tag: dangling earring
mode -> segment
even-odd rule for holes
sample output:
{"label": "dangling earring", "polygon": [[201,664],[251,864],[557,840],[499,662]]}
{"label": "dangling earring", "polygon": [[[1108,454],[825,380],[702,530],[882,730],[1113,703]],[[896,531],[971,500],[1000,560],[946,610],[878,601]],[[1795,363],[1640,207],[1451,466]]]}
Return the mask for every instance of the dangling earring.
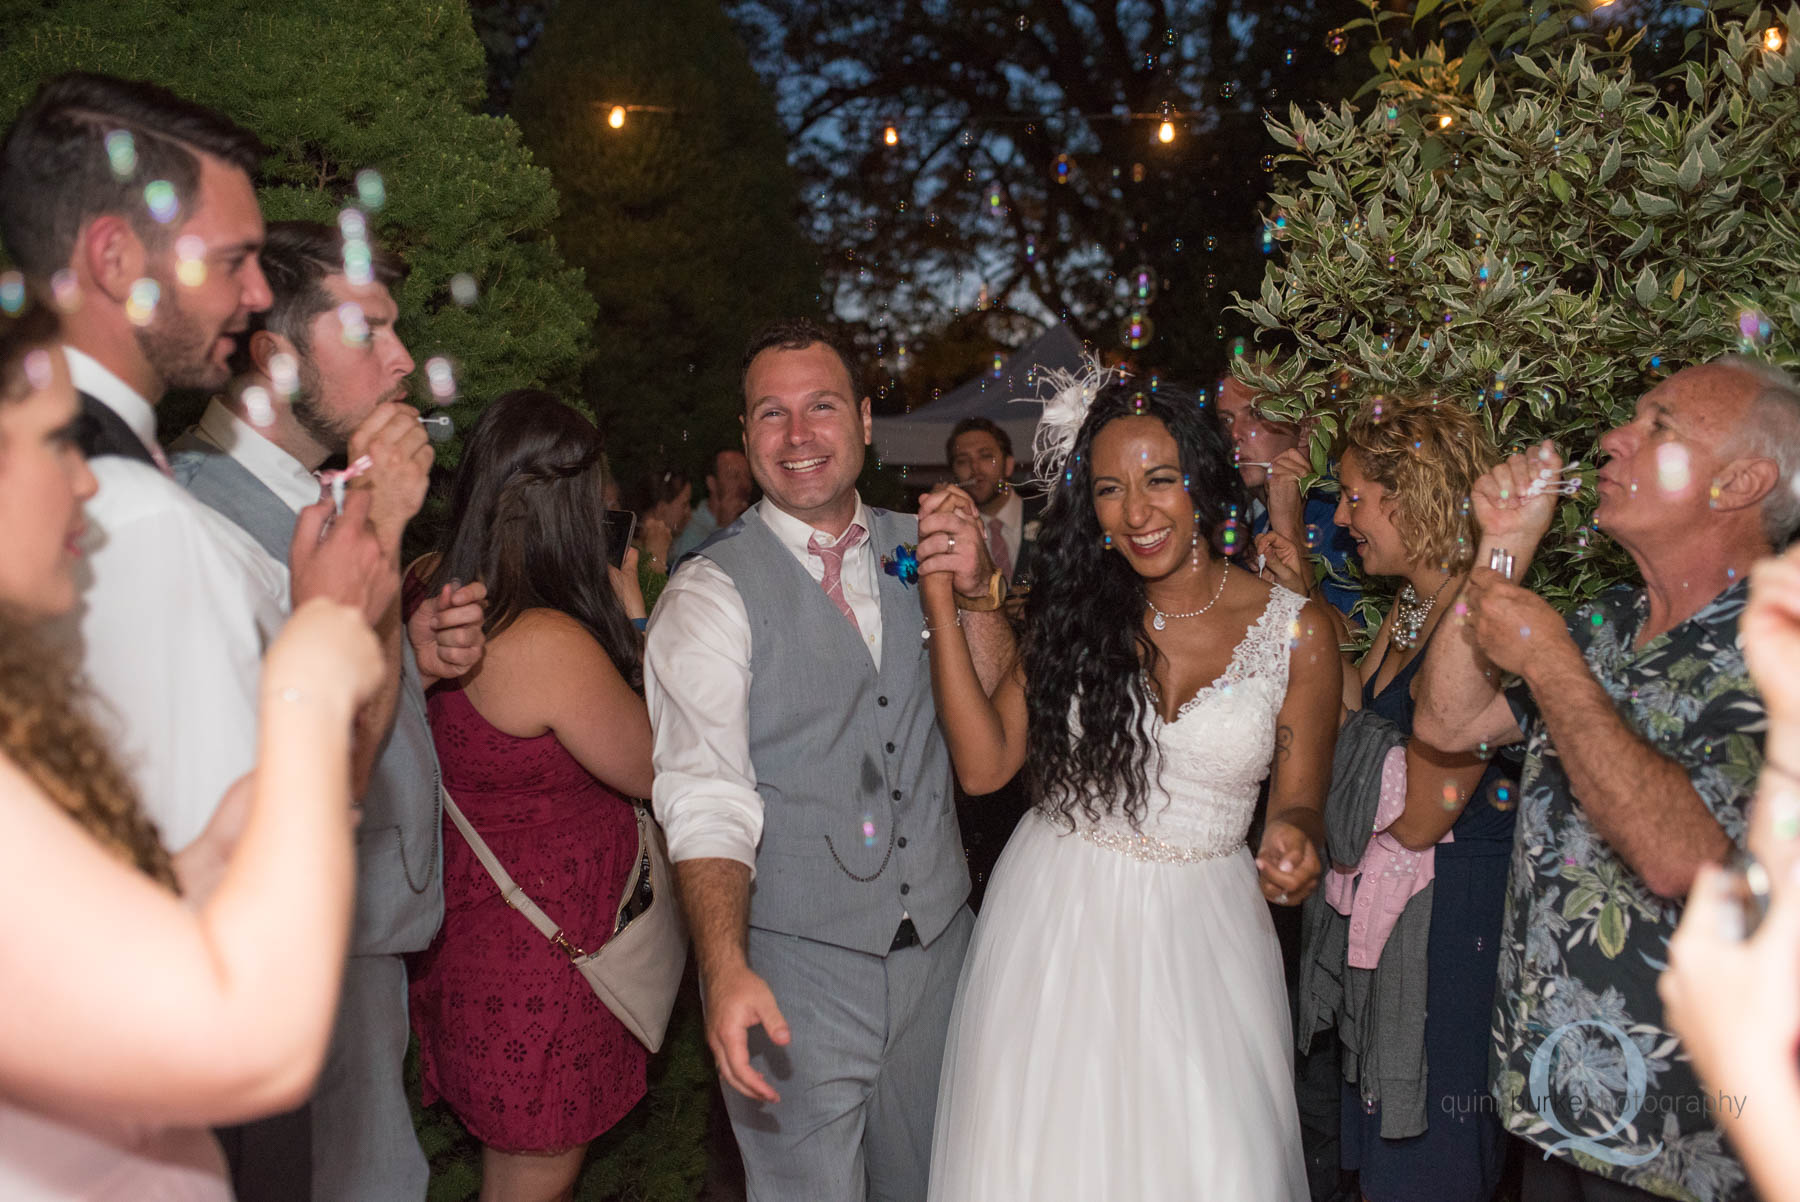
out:
{"label": "dangling earring", "polygon": [[1200,559],[1198,551],[1200,516],[1197,510],[1193,516],[1194,523],[1191,541],[1192,559],[1192,567],[1197,571],[1200,565]]}

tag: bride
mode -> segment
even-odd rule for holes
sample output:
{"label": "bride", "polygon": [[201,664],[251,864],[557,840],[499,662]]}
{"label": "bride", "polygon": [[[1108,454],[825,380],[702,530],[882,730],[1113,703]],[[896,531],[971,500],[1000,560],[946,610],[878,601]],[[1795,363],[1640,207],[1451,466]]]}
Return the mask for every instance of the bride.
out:
{"label": "bride", "polygon": [[[1332,625],[1316,604],[1234,566],[1215,546],[1235,543],[1246,502],[1217,418],[1191,401],[1110,383],[1096,370],[1051,402],[1039,431],[1038,472],[1056,483],[1041,526],[1037,580],[1025,603],[1021,651],[990,699],[979,685],[939,554],[923,558],[921,588],[938,711],[957,773],[969,793],[991,792],[1026,764],[1036,808],[1018,826],[996,868],[962,973],[943,1064],[929,1184],[933,1202],[1115,1198],[1295,1202],[1307,1195],[1291,1069],[1290,1024],[1277,942],[1264,900],[1296,906],[1320,876],[1321,811],[1337,724],[1341,674]],[[1254,860],[1245,842],[1261,780],[1271,778],[1267,826]],[[920,515],[968,502],[953,488],[926,497]]]}

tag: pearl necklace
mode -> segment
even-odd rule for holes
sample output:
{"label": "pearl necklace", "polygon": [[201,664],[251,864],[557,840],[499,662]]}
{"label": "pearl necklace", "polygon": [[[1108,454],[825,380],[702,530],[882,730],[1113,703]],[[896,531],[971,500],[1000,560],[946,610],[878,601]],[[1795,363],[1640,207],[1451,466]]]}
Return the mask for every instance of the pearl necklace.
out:
{"label": "pearl necklace", "polygon": [[1429,598],[1421,603],[1410,581],[1403,584],[1396,599],[1395,619],[1391,636],[1392,645],[1403,651],[1408,651],[1417,646],[1424,626],[1439,596],[1452,577],[1447,576]]}
{"label": "pearl necklace", "polygon": [[1154,603],[1147,599],[1146,602],[1153,614],[1152,627],[1159,631],[1165,629],[1167,621],[1200,616],[1207,612],[1215,605],[1222,595],[1231,564],[1227,561],[1223,566],[1220,583],[1214,597],[1202,608],[1186,613],[1166,613],[1157,608]]}

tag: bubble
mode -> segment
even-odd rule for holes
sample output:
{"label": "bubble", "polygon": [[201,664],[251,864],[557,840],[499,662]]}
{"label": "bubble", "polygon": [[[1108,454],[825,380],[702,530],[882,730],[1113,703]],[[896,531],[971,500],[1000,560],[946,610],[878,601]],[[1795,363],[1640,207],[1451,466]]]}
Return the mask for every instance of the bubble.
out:
{"label": "bubble", "polygon": [[473,276],[467,273],[458,273],[450,280],[450,290],[453,301],[464,309],[474,305],[478,298],[478,286]]}
{"label": "bubble", "polygon": [[159,223],[166,224],[173,220],[179,212],[179,201],[173,184],[166,180],[155,180],[145,186],[144,195],[146,204],[153,218]]}
{"label": "bubble", "polygon": [[32,389],[39,390],[49,388],[55,374],[49,351],[42,349],[33,349],[26,354],[23,361],[23,369],[27,382]]}
{"label": "bubble", "polygon": [[876,827],[872,815],[864,814],[861,824],[861,830],[865,847],[874,847],[876,843]]}
{"label": "bubble", "polygon": [[1125,318],[1120,330],[1121,341],[1131,350],[1140,350],[1150,342],[1154,334],[1154,325],[1148,315],[1141,312],[1134,312]]}
{"label": "bubble", "polygon": [[1229,517],[1215,530],[1214,541],[1221,553],[1228,556],[1235,555],[1243,544],[1245,534],[1240,523],[1236,517]]}
{"label": "bubble", "polygon": [[1240,86],[1237,81],[1226,81],[1220,85],[1218,90],[1220,98],[1227,101],[1234,99],[1238,94]]}
{"label": "bubble", "polygon": [[1158,279],[1154,269],[1147,265],[1141,265],[1132,272],[1128,280],[1131,299],[1139,305],[1146,305],[1154,301],[1158,292]]}
{"label": "bubble", "polygon": [[455,398],[458,391],[453,366],[448,358],[441,356],[435,356],[427,360],[426,371],[431,393],[437,403],[446,404]]}
{"label": "bubble", "polygon": [[60,311],[66,314],[75,312],[80,308],[82,301],[81,288],[72,270],[64,268],[53,274],[50,282],[53,301]]}
{"label": "bubble", "polygon": [[277,393],[285,399],[291,399],[299,393],[299,377],[297,360],[293,355],[286,352],[278,352],[271,357],[269,365],[269,378]]}
{"label": "bubble", "polygon": [[998,378],[1004,374],[1004,370],[1005,360],[1003,355],[996,353],[993,357],[991,363],[991,370],[993,375]]}
{"label": "bubble", "polygon": [[1131,178],[1134,183],[1142,183],[1146,177],[1147,171],[1145,164],[1141,162],[1134,162],[1131,169]]}
{"label": "bubble", "polygon": [[1277,166],[1274,154],[1267,154],[1262,157],[1261,162],[1262,169],[1266,172],[1273,172]]}
{"label": "bubble", "polygon": [[345,345],[358,346],[366,344],[371,337],[365,314],[361,306],[353,302],[346,302],[336,307],[336,313],[341,329],[341,336]]}
{"label": "bubble", "polygon": [[26,295],[23,275],[18,271],[7,271],[0,274],[0,310],[10,316],[15,316],[23,310]]}
{"label": "bubble", "polygon": [[1292,48],[1286,48],[1283,53],[1283,60],[1285,65],[1293,65],[1296,51]]}
{"label": "bubble", "polygon": [[1070,180],[1073,169],[1073,164],[1070,156],[1065,153],[1057,156],[1053,163],[1053,174],[1057,183],[1066,185]]}
{"label": "bubble", "polygon": [[378,211],[385,203],[385,185],[381,174],[373,168],[366,168],[357,172],[355,176],[355,183],[360,204],[369,211]]}
{"label": "bubble", "polygon": [[1204,247],[1207,252],[1212,252],[1216,250],[1218,244],[1218,240],[1216,236],[1208,235],[1204,241]]}
{"label": "bubble", "polygon": [[1328,33],[1325,40],[1325,45],[1329,52],[1335,56],[1341,56],[1347,48],[1349,39],[1345,30],[1341,28],[1335,28]]}
{"label": "bubble", "polygon": [[1461,793],[1454,782],[1446,781],[1443,786],[1442,793],[1442,800],[1443,808],[1447,811],[1455,810],[1461,802]]}
{"label": "bubble", "polygon": [[184,235],[175,243],[176,263],[176,278],[184,287],[197,288],[203,284],[207,276],[207,269],[205,261],[206,245],[203,239],[193,235]]}
{"label": "bubble", "polygon": [[347,207],[338,214],[338,225],[341,236],[347,241],[365,241],[367,237],[367,223],[364,214],[356,208]]}
{"label": "bubble", "polygon": [[1310,549],[1317,550],[1323,543],[1323,536],[1319,527],[1315,524],[1309,524],[1305,527],[1304,536],[1305,545]]}
{"label": "bubble", "polygon": [[1494,783],[1491,801],[1495,809],[1504,812],[1511,811],[1517,804],[1517,794],[1518,788],[1517,783],[1509,779],[1502,779]]}
{"label": "bubble", "polygon": [[153,318],[156,307],[160,299],[160,288],[156,281],[148,278],[140,278],[132,284],[125,306],[126,315],[132,324],[141,327],[147,326]]}
{"label": "bubble", "polygon": [[351,285],[358,287],[365,287],[373,281],[372,254],[368,242],[359,240],[347,240],[344,244],[343,258],[346,278]]}
{"label": "bubble", "polygon": [[1024,249],[1027,260],[1034,260],[1036,256],[1037,250],[1036,242],[1034,236],[1027,236]]}
{"label": "bubble", "polygon": [[274,413],[270,395],[267,390],[258,385],[249,385],[239,395],[247,416],[251,424],[259,428],[267,428],[274,423]]}
{"label": "bubble", "polygon": [[1690,457],[1685,447],[1674,443],[1667,443],[1655,448],[1658,488],[1667,493],[1681,493],[1686,491],[1692,482]]}
{"label": "bubble", "polygon": [[1772,330],[1771,324],[1766,315],[1756,309],[1744,309],[1739,312],[1737,320],[1739,334],[1742,341],[1752,345],[1762,345],[1769,340]]}
{"label": "bubble", "polygon": [[122,182],[130,177],[135,171],[137,163],[137,156],[133,135],[127,130],[112,130],[105,135],[104,143],[110,167],[115,177]]}

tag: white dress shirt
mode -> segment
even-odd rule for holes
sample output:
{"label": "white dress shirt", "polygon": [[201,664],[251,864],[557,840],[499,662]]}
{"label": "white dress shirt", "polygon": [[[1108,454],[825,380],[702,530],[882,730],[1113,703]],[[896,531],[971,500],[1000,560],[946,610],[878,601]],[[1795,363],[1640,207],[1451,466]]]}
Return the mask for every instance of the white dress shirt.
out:
{"label": "white dress shirt", "polygon": [[[184,847],[202,831],[226,789],[255,765],[257,704],[262,652],[286,618],[288,573],[247,535],[152,466],[118,456],[104,456],[92,461],[99,493],[87,503],[80,605],[58,625],[71,641],[97,704],[93,715],[171,851]],[[75,386],[112,408],[148,446],[154,444],[154,410],[125,383],[86,355],[67,349]]]}
{"label": "white dress shirt", "polygon": [[[757,791],[748,733],[751,631],[747,609],[731,578],[709,559],[694,556],[671,577],[650,620],[645,661],[645,692],[653,728],[653,809],[667,837],[670,859],[728,858],[754,867],[763,824],[763,802]],[[868,538],[845,555],[841,578],[843,590],[875,664],[880,664],[882,632],[877,577],[882,550]],[[815,529],[763,499],[756,508],[763,521],[816,582],[823,580],[824,562],[807,549]],[[868,511],[859,498],[854,521],[873,531]]]}
{"label": "white dress shirt", "polygon": [[321,500],[321,486],[317,478],[294,457],[236,414],[220,398],[213,398],[193,431],[197,437],[237,462],[296,513]]}

